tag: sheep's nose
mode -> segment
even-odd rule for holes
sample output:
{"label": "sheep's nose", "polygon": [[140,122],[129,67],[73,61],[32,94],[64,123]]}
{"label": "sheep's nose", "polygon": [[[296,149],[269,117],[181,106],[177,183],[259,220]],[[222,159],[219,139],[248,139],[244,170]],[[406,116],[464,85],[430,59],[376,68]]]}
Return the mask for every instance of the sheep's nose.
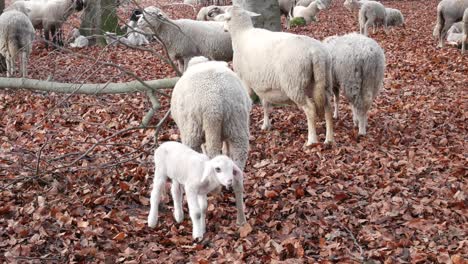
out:
{"label": "sheep's nose", "polygon": [[234,180],[231,179],[227,180],[227,186],[231,186],[233,181]]}

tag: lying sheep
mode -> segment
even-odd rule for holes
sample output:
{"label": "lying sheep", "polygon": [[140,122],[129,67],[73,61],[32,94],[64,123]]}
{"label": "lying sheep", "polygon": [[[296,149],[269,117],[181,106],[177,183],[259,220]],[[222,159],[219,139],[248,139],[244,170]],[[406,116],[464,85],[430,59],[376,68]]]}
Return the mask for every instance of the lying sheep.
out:
{"label": "lying sheep", "polygon": [[463,29],[462,46],[462,53],[463,55],[466,49],[466,45],[468,40],[468,8],[466,8],[464,12],[463,19]]}
{"label": "lying sheep", "polygon": [[446,40],[449,45],[453,45],[457,46],[461,45],[462,47],[463,31],[463,27],[464,23],[462,22],[457,22],[452,25],[448,31]]}
{"label": "lying sheep", "polygon": [[387,27],[387,21],[385,7],[381,3],[373,1],[368,1],[363,3],[359,11],[359,17],[360,33],[366,36],[368,35],[367,28],[372,25],[375,31],[376,24],[383,24],[386,31]]}
{"label": "lying sheep", "polygon": [[333,143],[333,122],[329,104],[327,90],[331,89],[332,82],[331,69],[331,58],[329,53],[322,43],[309,37],[281,32],[273,32],[258,28],[254,28],[250,16],[259,16],[236,6],[216,18],[225,22],[225,26],[231,34],[234,50],[233,66],[235,71],[248,87],[254,91],[261,98],[264,109],[264,117],[262,129],[269,129],[271,126],[269,118],[270,104],[294,103],[304,110],[307,118],[308,128],[308,137],[306,145],[317,143],[317,137],[315,129],[315,116],[325,113],[326,128],[326,136],[325,143]]}
{"label": "lying sheep", "polygon": [[[149,44],[149,42],[145,36],[139,32],[138,31],[133,31],[130,33],[126,35],[128,36],[117,36],[116,33],[110,32],[105,32],[104,36],[106,41],[107,45],[112,46],[117,46],[118,44],[122,44],[126,46],[139,46]],[[138,28],[135,28],[135,30],[138,30]]]}
{"label": "lying sheep", "polygon": [[297,17],[301,17],[305,19],[307,25],[314,21],[317,21],[316,15],[318,14],[320,10],[325,9],[326,7],[322,2],[321,0],[314,0],[310,5],[306,7],[300,6],[296,6],[292,9],[291,16],[295,18]]}
{"label": "lying sheep", "polygon": [[386,14],[387,27],[388,26],[403,26],[404,24],[404,19],[403,15],[400,10],[392,8],[385,8]]}
{"label": "lying sheep", "polygon": [[183,192],[186,193],[190,216],[193,226],[192,237],[195,239],[201,239],[206,231],[206,222],[207,194],[218,188],[221,185],[228,187],[242,184],[243,180],[243,173],[229,157],[222,155],[217,156],[211,159],[207,155],[199,153],[180,143],[176,142],[164,142],[155,152],[154,158],[155,162],[155,173],[150,202],[150,211],[148,217],[148,226],[152,228],[156,226],[158,218],[158,209],[161,195],[164,191],[167,178],[172,180],[171,192],[174,205],[174,218],[178,223],[182,222],[184,217],[182,208]]}
{"label": "lying sheep", "polygon": [[79,29],[75,28],[72,31],[72,37],[70,38],[71,44],[70,42],[70,47],[75,48],[81,48],[85,47],[89,45],[89,41],[87,37],[81,35],[79,31]]}
{"label": "lying sheep", "polygon": [[7,69],[7,77],[12,76],[15,72],[15,67],[17,55],[21,53],[21,63],[20,72],[23,78],[27,76],[27,66],[35,34],[33,26],[31,22],[25,13],[17,10],[13,10],[9,9],[0,15],[0,54],[5,57]]}
{"label": "lying sheep", "polygon": [[222,23],[210,21],[197,21],[186,19],[172,20],[158,8],[151,6],[144,9],[144,15],[138,20],[138,27],[148,33],[154,34],[166,45],[170,58],[174,61],[179,64],[180,71],[184,71],[188,62],[192,57],[199,56],[204,56],[214,60],[231,61],[233,52],[230,35],[224,31]]}
{"label": "lying sheep", "polygon": [[433,36],[439,39],[438,47],[444,47],[444,40],[446,36],[448,30],[452,25],[452,24],[462,20],[464,11],[468,6],[468,0],[442,0],[437,7],[437,22],[433,32]]}
{"label": "lying sheep", "polygon": [[324,40],[332,56],[333,74],[333,88],[335,105],[334,118],[338,117],[339,92],[341,88],[352,107],[354,125],[359,126],[359,131],[358,135],[366,135],[367,113],[371,106],[374,99],[383,85],[385,66],[385,57],[383,49],[372,39],[355,33],[351,33],[340,37],[334,36]]}
{"label": "lying sheep", "polygon": [[212,6],[202,7],[200,10],[197,15],[196,19],[200,21],[214,21],[214,18],[218,15],[224,13],[227,9],[228,8],[233,6],[218,6],[210,5]]}

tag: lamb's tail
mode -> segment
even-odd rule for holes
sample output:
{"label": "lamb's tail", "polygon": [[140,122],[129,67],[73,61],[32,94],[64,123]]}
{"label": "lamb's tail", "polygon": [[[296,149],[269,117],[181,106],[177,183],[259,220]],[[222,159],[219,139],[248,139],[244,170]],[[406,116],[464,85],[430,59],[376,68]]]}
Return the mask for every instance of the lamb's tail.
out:
{"label": "lamb's tail", "polygon": [[445,20],[443,16],[443,5],[439,4],[437,8],[437,21],[433,31],[433,35],[435,38],[439,38],[441,34],[441,32],[444,26],[445,22]]}
{"label": "lamb's tail", "polygon": [[[329,107],[328,93],[330,93],[333,85],[332,77],[331,58],[330,54],[327,52],[325,53],[318,53],[321,55],[319,56],[314,55],[313,68],[314,85],[313,94],[313,98],[316,112],[318,116],[323,116],[326,107]],[[323,55],[326,55],[325,59]]]}

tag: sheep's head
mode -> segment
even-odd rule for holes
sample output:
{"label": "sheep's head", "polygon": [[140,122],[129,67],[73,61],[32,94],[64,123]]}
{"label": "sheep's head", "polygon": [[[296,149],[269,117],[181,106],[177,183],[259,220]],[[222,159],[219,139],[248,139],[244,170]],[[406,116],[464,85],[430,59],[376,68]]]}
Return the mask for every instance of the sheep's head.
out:
{"label": "sheep's head", "polygon": [[132,12],[130,19],[130,21],[135,21],[136,23],[141,16],[143,14],[141,10],[139,9],[134,9]]}
{"label": "sheep's head", "polygon": [[215,21],[223,21],[225,22],[224,27],[225,32],[230,31],[230,26],[233,22],[235,23],[237,27],[243,28],[248,28],[253,27],[251,17],[256,17],[261,15],[259,14],[245,10],[238,6],[233,5],[235,6],[232,7],[227,9],[224,14],[221,14],[215,17]]}
{"label": "sheep's head", "polygon": [[86,6],[86,4],[84,0],[72,0],[72,1],[74,5],[74,9],[78,12],[82,11]]}
{"label": "sheep's head", "polygon": [[216,16],[221,15],[219,14],[224,14],[225,12],[224,10],[217,6],[209,6],[207,7],[206,20],[210,21],[214,21]]}
{"label": "sheep's head", "polygon": [[138,27],[147,33],[154,34],[161,24],[162,23],[167,23],[168,19],[165,13],[163,12],[158,8],[154,6],[149,6],[151,7],[148,7],[143,10],[143,14],[137,15],[139,18],[137,24]]}
{"label": "sheep's head", "polygon": [[228,157],[224,155],[220,155],[206,162],[201,182],[207,180],[210,176],[215,178],[219,183],[227,187],[229,187],[233,185],[234,180],[240,181],[243,176],[242,172],[236,164]]}

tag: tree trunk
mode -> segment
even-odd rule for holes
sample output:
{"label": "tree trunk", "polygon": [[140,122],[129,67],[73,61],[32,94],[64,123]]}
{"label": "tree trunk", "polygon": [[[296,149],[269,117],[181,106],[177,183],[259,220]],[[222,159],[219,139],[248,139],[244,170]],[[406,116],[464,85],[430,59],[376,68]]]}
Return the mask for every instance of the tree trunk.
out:
{"label": "tree trunk", "polygon": [[[0,55],[0,73],[6,72],[6,62],[4,57],[2,56],[4,55]],[[5,7],[5,0],[0,0],[0,13],[1,15]]]}
{"label": "tree trunk", "polygon": [[233,0],[233,3],[240,6],[249,11],[257,13],[262,15],[261,16],[252,18],[255,27],[267,29],[273,31],[281,31],[281,25],[280,12],[279,5],[277,0]]}
{"label": "tree trunk", "polygon": [[[106,32],[116,33],[119,35],[121,34],[120,29],[118,25],[118,18],[116,13],[117,1],[115,0],[97,0],[93,1],[88,1],[87,6],[83,13],[82,20],[80,28],[80,33],[85,36],[91,36],[102,35]],[[90,45],[95,44],[106,45],[105,37],[95,37],[90,40]]]}

